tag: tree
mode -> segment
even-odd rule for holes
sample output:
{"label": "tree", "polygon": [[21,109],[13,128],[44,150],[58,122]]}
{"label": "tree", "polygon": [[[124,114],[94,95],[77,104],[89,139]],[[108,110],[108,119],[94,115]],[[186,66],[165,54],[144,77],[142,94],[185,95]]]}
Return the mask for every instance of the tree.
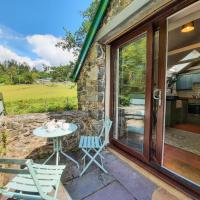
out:
{"label": "tree", "polygon": [[50,75],[52,79],[52,81],[62,82],[68,80],[73,68],[73,63],[71,63],[69,64],[64,66],[54,67],[50,68],[53,70],[50,73]]}
{"label": "tree", "polygon": [[26,63],[20,64],[13,60],[10,61],[5,61],[4,63],[0,63],[0,83],[9,84],[31,84],[37,80],[35,79],[39,79],[51,78],[53,82],[54,81],[61,82],[68,80],[73,69],[74,65],[71,61],[68,65],[59,66],[53,66],[55,67],[46,66],[47,68],[51,68],[51,69],[50,73],[45,71],[40,71],[35,68],[31,69]]}
{"label": "tree", "polygon": [[100,0],[93,0],[89,7],[85,10],[86,11],[81,12],[82,18],[83,16],[83,21],[79,29],[74,33],[70,32],[65,28],[64,27],[65,35],[60,43],[59,41],[56,45],[57,47],[61,47],[64,50],[69,49],[67,50],[71,50],[73,49],[74,54],[77,55],[78,55],[79,52],[81,47],[82,47],[84,40],[88,32],[92,21],[95,15]]}
{"label": "tree", "polygon": [[0,83],[9,84],[29,84],[33,83],[34,79],[33,75],[31,71],[31,68],[25,63],[22,64],[18,63],[14,60],[8,60],[10,61],[5,61],[5,62],[0,64]]}
{"label": "tree", "polygon": [[145,92],[145,88],[146,66],[146,37],[142,37],[134,41],[128,45],[120,49],[119,58],[120,62],[119,67],[119,83],[120,96],[119,101],[120,105],[129,105],[130,99],[134,97],[135,96],[140,96],[140,98],[144,96]]}

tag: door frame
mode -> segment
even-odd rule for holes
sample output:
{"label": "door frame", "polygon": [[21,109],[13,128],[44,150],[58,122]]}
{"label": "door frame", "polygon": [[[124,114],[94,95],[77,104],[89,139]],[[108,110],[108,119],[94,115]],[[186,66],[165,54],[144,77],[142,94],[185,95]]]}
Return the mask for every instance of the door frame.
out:
{"label": "door frame", "polygon": [[[156,159],[151,159],[150,155],[151,150],[151,146],[149,144],[149,152],[147,156],[142,158],[140,154],[131,152],[129,148],[122,145],[117,141],[113,139],[114,129],[112,128],[110,136],[110,142],[116,150],[118,149],[122,154],[127,155],[127,157],[142,166],[156,175],[160,178],[166,180],[170,184],[182,190],[182,192],[186,192],[195,197],[199,197],[200,193],[199,187],[196,185],[191,183],[176,175],[161,167],[163,151],[163,139],[164,117],[164,113],[165,107],[164,103],[165,99],[165,83],[165,79],[159,79],[159,87],[162,91],[162,106],[158,110],[157,116],[162,119],[161,120],[156,129],[157,134],[156,141]],[[115,120],[114,112],[115,106],[114,102],[115,96],[115,89],[114,84],[115,76],[114,69],[116,62],[115,55],[116,53],[112,46],[115,42],[120,41],[120,38],[126,37],[125,34],[129,37],[141,29],[146,26],[151,25],[153,34],[152,33],[153,37],[155,31],[159,29],[159,58],[158,62],[159,66],[159,77],[165,77],[166,70],[166,43],[166,39],[167,35],[166,30],[167,26],[167,18],[173,14],[190,5],[198,1],[199,0],[175,0],[150,17],[146,19],[129,31],[109,44],[110,46],[111,44],[110,63],[110,119]],[[154,44],[154,37],[152,38],[152,47]],[[148,141],[151,145],[151,136]],[[153,51],[152,53],[152,64],[153,62]]]}
{"label": "door frame", "polygon": [[166,82],[166,54],[167,48],[166,50],[167,28],[167,22],[168,21],[164,20],[159,23],[160,32],[159,30],[159,44],[158,63],[158,89],[160,89],[162,91],[161,96],[161,106],[158,106],[157,116],[156,133],[156,158],[155,162],[160,165],[162,165],[163,153],[164,146],[163,148],[164,142],[164,131],[163,133],[165,122],[165,94],[166,90],[165,86]]}
{"label": "door frame", "polygon": [[134,31],[127,35],[125,35],[118,39],[113,42],[111,46],[111,85],[110,83],[112,92],[111,99],[112,97],[111,103],[112,118],[115,123],[116,121],[116,115],[115,111],[116,107],[115,101],[116,97],[116,88],[117,90],[116,84],[113,84],[116,82],[117,72],[117,67],[118,57],[118,49],[130,43],[136,39],[138,35],[139,36],[144,33],[146,33],[147,42],[146,45],[147,49],[146,54],[147,52],[146,59],[146,65],[145,98],[145,102],[144,131],[144,149],[143,153],[141,153],[123,144],[118,140],[113,138],[114,134],[114,127],[113,129],[111,138],[111,143],[113,143],[117,145],[121,148],[135,156],[147,162],[149,161],[150,157],[150,153],[149,149],[150,149],[151,128],[151,124],[152,118],[151,120],[152,110],[152,100],[151,102],[152,97],[150,96],[153,94],[147,91],[152,91],[152,80],[153,72],[152,63],[153,43],[153,29],[152,24],[147,24]]}

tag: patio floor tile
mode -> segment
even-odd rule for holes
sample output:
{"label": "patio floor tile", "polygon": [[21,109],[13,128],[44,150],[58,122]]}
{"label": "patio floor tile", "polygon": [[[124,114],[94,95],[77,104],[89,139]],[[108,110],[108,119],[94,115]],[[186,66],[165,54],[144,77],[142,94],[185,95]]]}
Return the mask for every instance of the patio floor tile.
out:
{"label": "patio floor tile", "polygon": [[150,200],[154,191],[157,187],[157,185],[152,182],[148,179],[133,169],[124,162],[118,159],[114,160],[115,161],[105,163],[106,167],[111,175],[123,185],[136,199],[143,200]]}
{"label": "patio floor tile", "polygon": [[88,197],[83,200],[135,200],[135,199],[122,185],[118,182],[115,181],[100,190]]}
{"label": "patio floor tile", "polygon": [[105,186],[105,183],[108,183],[114,180],[110,177],[112,176],[106,177],[104,176],[106,175],[101,175],[100,171],[99,170],[95,170],[93,171],[85,174],[81,177],[79,177],[65,183],[65,187],[69,193],[73,200],[79,200],[84,198],[92,194]]}
{"label": "patio floor tile", "polygon": [[115,179],[112,175],[108,173],[109,174],[101,173],[100,176],[100,178],[103,184],[106,185],[107,185],[115,180]]}
{"label": "patio floor tile", "polygon": [[141,200],[151,200],[153,192],[158,188],[158,186],[138,172],[132,168],[127,164],[111,153],[107,151],[103,151],[103,156],[105,157],[104,162],[104,167],[108,170],[108,174],[104,173],[93,163],[83,176],[79,177],[77,170],[75,165],[68,164],[67,169],[64,174],[62,181],[65,187],[69,193],[73,200],[81,200],[85,199],[88,200],[92,199],[97,200],[113,200],[111,199],[118,200],[130,200],[134,199]]}
{"label": "patio floor tile", "polygon": [[104,163],[111,162],[118,159],[116,156],[111,153],[107,151],[105,151],[101,154],[105,157]]}

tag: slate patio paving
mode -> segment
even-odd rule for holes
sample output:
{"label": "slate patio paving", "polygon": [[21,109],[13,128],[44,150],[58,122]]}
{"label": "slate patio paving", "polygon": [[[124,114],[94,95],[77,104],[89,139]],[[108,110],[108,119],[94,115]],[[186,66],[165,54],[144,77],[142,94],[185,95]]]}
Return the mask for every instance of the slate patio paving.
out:
{"label": "slate patio paving", "polygon": [[[93,164],[86,172],[83,176],[79,177],[79,171],[75,165],[69,161],[67,161],[66,168],[61,179],[62,183],[66,189],[73,200],[151,200],[153,192],[159,187],[150,180],[145,177],[133,169],[127,164],[114,155],[108,151],[105,151],[104,154],[105,159],[104,164],[109,173],[107,174],[103,172]],[[79,155],[72,155],[80,158],[80,152]]]}
{"label": "slate patio paving", "polygon": [[[58,199],[61,200],[127,200],[189,200],[189,198],[178,198],[173,195],[163,188],[157,185],[148,178],[146,178],[150,176],[145,176],[132,167],[109,151],[104,151],[103,154],[105,158],[104,163],[105,168],[108,170],[108,174],[104,173],[94,164],[90,166],[90,167],[83,176],[79,176],[82,165],[80,165],[80,171],[75,164],[65,158],[61,157],[60,164],[66,165],[66,167],[61,178],[61,184],[58,193]],[[82,157],[82,153],[79,151],[77,152],[67,152],[74,158],[81,163],[80,158]],[[43,163],[44,159],[38,159],[40,160],[35,160],[36,162]],[[52,159],[49,164],[55,164],[55,160]],[[1,198],[0,196],[0,200],[6,200],[6,198]]]}

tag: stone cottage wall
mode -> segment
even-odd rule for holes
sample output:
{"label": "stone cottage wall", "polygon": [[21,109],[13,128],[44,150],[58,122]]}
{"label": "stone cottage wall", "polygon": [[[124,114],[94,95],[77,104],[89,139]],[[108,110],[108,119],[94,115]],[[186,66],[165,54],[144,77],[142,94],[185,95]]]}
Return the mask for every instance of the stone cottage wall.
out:
{"label": "stone cottage wall", "polygon": [[109,8],[108,7],[107,13],[103,21],[102,26],[106,25],[108,21],[109,21],[115,16],[118,14],[131,3],[135,0],[111,0]]}
{"label": "stone cottage wall", "polygon": [[87,111],[92,118],[98,120],[102,119],[102,117],[104,113],[104,101],[105,79],[105,48],[99,44],[95,43],[92,47],[86,60],[84,66],[81,71],[78,81],[77,87],[78,93],[78,108],[83,111]]}
{"label": "stone cottage wall", "polygon": [[[96,42],[94,42],[88,54],[80,73],[77,83],[78,87],[77,86],[78,94],[78,106],[79,110],[86,111],[88,112],[91,118],[97,121],[101,120],[104,116],[105,84],[105,67],[106,63],[105,56],[105,46]],[[111,0],[109,7],[100,28],[103,28],[112,18],[118,14],[135,0]],[[154,0],[147,6],[142,9],[137,15],[133,21],[134,24],[137,24],[140,20],[153,13],[157,10],[161,8],[168,3],[173,0]]]}
{"label": "stone cottage wall", "polygon": [[[95,42],[91,47],[83,67],[80,73],[78,80],[77,88],[78,92],[78,106],[79,110],[86,111],[88,112],[90,117],[96,122],[103,119],[104,115],[104,111],[105,89],[105,46]],[[121,11],[134,0],[111,0],[110,6],[101,26],[104,27],[110,19]]]}

